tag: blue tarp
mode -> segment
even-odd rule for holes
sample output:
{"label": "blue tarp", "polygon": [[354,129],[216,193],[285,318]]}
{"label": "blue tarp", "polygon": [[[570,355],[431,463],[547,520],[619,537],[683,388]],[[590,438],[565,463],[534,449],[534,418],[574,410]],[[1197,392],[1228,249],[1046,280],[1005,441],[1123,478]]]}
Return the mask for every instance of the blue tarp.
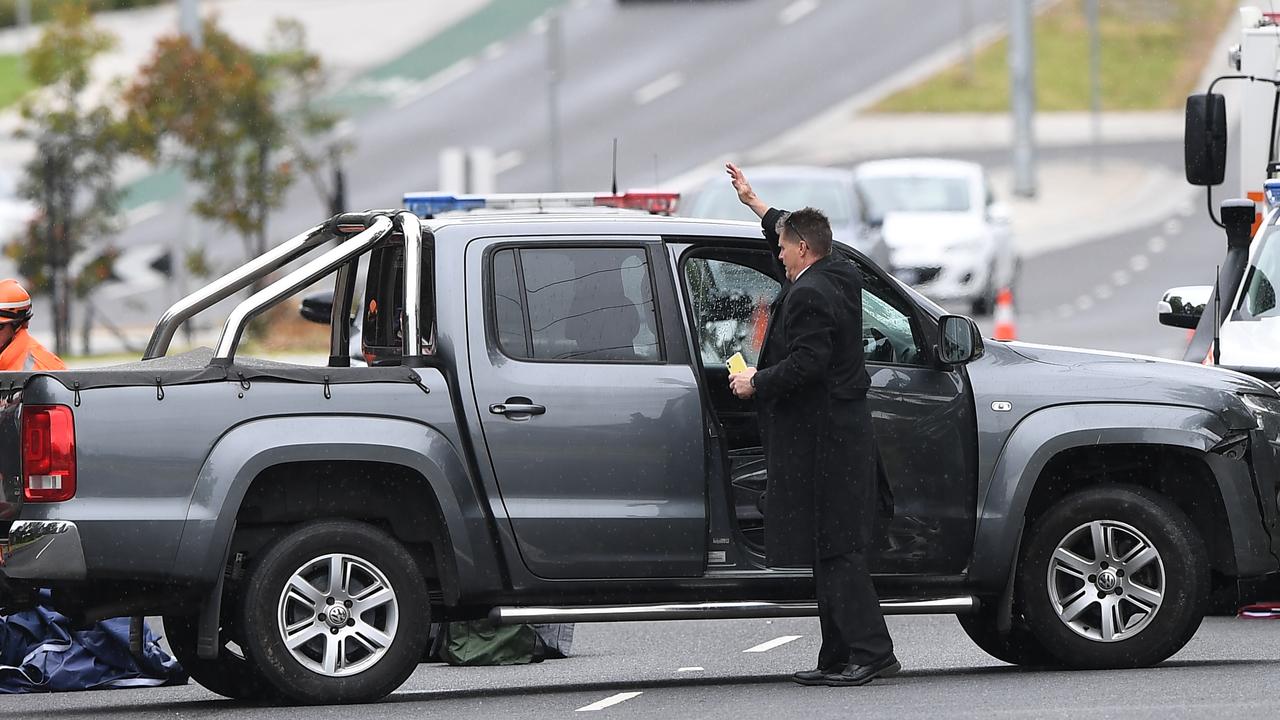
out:
{"label": "blue tarp", "polygon": [[[67,617],[41,604],[34,609],[15,613],[0,618],[0,693],[55,692],[62,691],[185,684],[187,677],[181,666],[160,647],[158,638],[145,624],[142,658],[135,658],[129,648],[129,618],[114,618],[97,623],[89,629],[75,631]],[[48,593],[42,590],[41,600],[48,601]]]}

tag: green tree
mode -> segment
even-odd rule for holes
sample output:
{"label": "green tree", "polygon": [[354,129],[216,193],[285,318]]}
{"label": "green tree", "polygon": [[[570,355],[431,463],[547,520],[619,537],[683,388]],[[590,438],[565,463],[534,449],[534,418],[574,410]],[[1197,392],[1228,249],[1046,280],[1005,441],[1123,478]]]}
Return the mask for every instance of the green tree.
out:
{"label": "green tree", "polygon": [[247,258],[266,252],[269,213],[280,205],[299,168],[314,175],[321,162],[308,142],[332,129],[337,119],[315,109],[313,101],[322,78],[319,58],[305,51],[305,38],[299,23],[279,23],[270,51],[258,54],[239,44],[210,19],[204,26],[202,47],[196,48],[185,35],[163,38],[125,95],[137,149],[152,162],[176,162],[203,189],[192,208],[199,216],[231,228],[241,236]]}
{"label": "green tree", "polygon": [[86,298],[98,285],[111,277],[116,251],[108,242],[116,230],[120,194],[113,179],[121,149],[121,127],[106,104],[91,104],[86,97],[92,59],[114,46],[114,37],[94,26],[84,1],[62,4],[36,44],[26,53],[30,76],[40,88],[22,105],[23,126],[18,134],[33,141],[36,153],[25,166],[19,193],[37,205],[40,213],[21,237],[7,245],[4,251],[17,263],[32,292],[51,294],[54,306],[54,349],[59,355],[70,351],[71,295]]}

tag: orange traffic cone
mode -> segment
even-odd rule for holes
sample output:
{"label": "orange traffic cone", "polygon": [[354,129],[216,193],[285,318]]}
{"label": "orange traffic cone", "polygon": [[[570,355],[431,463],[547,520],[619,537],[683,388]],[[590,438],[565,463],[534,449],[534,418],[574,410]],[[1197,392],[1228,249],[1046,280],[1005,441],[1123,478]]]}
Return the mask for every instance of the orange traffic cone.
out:
{"label": "orange traffic cone", "polygon": [[1011,290],[1005,287],[998,292],[995,305],[993,339],[1003,341],[1009,341],[1018,339],[1015,325],[1013,303]]}

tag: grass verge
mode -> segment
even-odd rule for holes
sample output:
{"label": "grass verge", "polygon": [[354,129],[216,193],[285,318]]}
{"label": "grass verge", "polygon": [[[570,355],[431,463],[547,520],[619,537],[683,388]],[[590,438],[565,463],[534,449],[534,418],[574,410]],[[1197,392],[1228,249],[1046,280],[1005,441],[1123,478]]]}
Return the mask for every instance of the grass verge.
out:
{"label": "grass verge", "polygon": [[[1100,65],[1099,69],[1100,103],[1103,110],[1149,110],[1178,108],[1193,88],[1221,31],[1237,4],[1236,0],[1108,0],[1101,3],[1099,23]],[[1034,25],[1036,105],[1038,111],[1077,111],[1090,109],[1090,44],[1085,0],[1063,0],[1036,17]],[[1010,107],[1007,36],[976,53],[972,65],[963,61],[919,84],[887,98],[869,110],[873,112],[1005,112]]]}

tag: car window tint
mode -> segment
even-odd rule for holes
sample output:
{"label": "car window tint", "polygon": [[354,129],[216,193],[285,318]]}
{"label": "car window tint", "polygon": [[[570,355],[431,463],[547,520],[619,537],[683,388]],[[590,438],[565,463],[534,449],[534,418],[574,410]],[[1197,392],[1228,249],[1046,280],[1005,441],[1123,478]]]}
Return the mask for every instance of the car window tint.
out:
{"label": "car window tint", "polygon": [[749,266],[723,260],[695,257],[684,261],[683,275],[694,318],[702,362],[706,365],[723,365],[734,352],[741,352],[748,365],[756,365],[767,325],[770,305],[779,292],[780,284],[771,277]]}
{"label": "car window tint", "polygon": [[[643,248],[525,248],[512,251],[511,263],[500,252],[494,256],[494,295],[506,281],[505,293],[512,292],[513,278],[524,282],[513,290],[515,302],[495,297],[494,303],[501,349],[511,357],[542,360],[650,362],[662,359],[647,254]],[[521,312],[520,327],[516,327],[516,313]],[[512,309],[503,312],[502,304]],[[526,339],[524,325],[530,330]]]}
{"label": "car window tint", "polygon": [[522,297],[517,275],[515,250],[509,249],[495,253],[492,264],[494,310],[499,347],[507,354],[517,357],[528,357],[531,351],[528,345],[528,338],[526,330]]}
{"label": "car window tint", "polygon": [[913,325],[905,301],[876,275],[859,265],[862,275],[863,337],[864,351],[867,362],[894,364],[923,364],[920,349],[922,345]]}
{"label": "car window tint", "polygon": [[[402,355],[403,337],[402,324],[405,310],[404,295],[404,264],[403,247],[389,246],[375,250],[371,255],[365,288],[362,313],[362,350],[367,362],[372,365],[393,365],[399,363]],[[432,257],[431,252],[425,252],[419,304],[422,344],[421,352],[428,355],[434,354],[435,342]]]}

